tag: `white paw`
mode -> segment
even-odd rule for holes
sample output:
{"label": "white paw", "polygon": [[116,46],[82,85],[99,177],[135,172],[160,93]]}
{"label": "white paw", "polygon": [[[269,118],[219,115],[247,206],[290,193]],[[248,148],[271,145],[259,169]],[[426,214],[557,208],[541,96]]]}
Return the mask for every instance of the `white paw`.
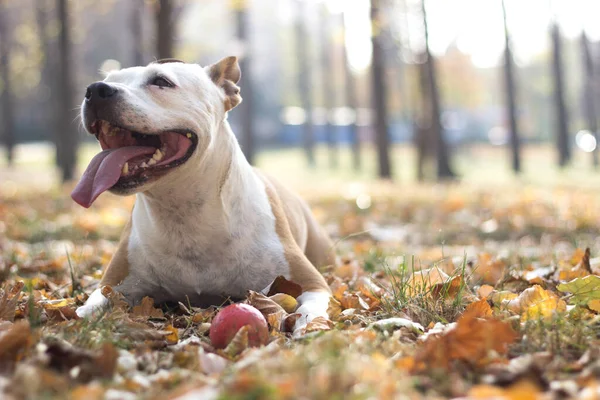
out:
{"label": "white paw", "polygon": [[306,326],[316,317],[322,317],[329,319],[327,312],[329,304],[330,294],[326,292],[305,292],[296,299],[300,305],[296,311],[300,316],[297,320],[294,327],[293,336],[294,338],[298,338],[304,335]]}
{"label": "white paw", "polygon": [[109,300],[103,295],[100,288],[94,290],[84,305],[76,309],[76,314],[81,318],[88,318],[93,316],[98,313],[100,313],[107,309],[109,304]]}

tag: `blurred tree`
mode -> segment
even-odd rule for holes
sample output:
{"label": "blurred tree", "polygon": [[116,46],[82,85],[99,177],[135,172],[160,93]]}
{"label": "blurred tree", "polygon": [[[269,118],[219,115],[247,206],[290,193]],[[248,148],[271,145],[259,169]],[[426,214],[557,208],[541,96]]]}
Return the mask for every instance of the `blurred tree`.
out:
{"label": "blurred tree", "polygon": [[144,49],[143,26],[143,20],[145,5],[145,0],[131,0],[131,5],[130,26],[133,44],[132,55],[132,61],[134,66],[140,66],[144,64]]}
{"label": "blurred tree", "polygon": [[251,48],[247,30],[248,12],[248,5],[246,0],[234,0],[233,4],[236,16],[237,37],[243,46],[244,51],[239,62],[242,73],[242,78],[240,83],[241,93],[244,100],[239,106],[240,111],[242,134],[242,150],[250,164],[254,164],[255,152],[254,113],[254,103],[253,99],[254,94],[251,73]]}
{"label": "blurred tree", "polygon": [[155,13],[157,32],[157,40],[156,44],[157,46],[157,59],[172,58],[173,56],[173,42],[174,38],[173,15],[173,7],[172,0],[159,0],[156,4]]}
{"label": "blurred tree", "polygon": [[335,105],[335,78],[332,59],[333,57],[332,34],[332,30],[330,26],[330,16],[327,6],[324,2],[321,8],[322,19],[321,24],[322,29],[321,36],[321,50],[322,86],[325,112],[326,112],[325,131],[329,154],[329,164],[330,168],[337,168],[339,164],[335,128],[331,121],[332,112]]}
{"label": "blurred tree", "polygon": [[303,137],[303,143],[309,167],[315,167],[314,146],[313,115],[313,108],[311,90],[310,61],[308,55],[308,46],[309,42],[308,37],[305,20],[306,16],[305,3],[303,0],[296,0],[297,7],[296,20],[296,40],[298,67],[298,86],[302,107],[305,112],[305,117]]}
{"label": "blurred tree", "polygon": [[51,56],[56,53],[55,49],[52,45],[48,31],[50,11],[53,9],[51,0],[36,0],[36,19],[38,36],[43,59],[41,69],[41,83],[37,90],[42,90],[47,93],[40,93],[39,97],[46,100],[41,106],[39,110],[43,124],[46,128],[48,135],[57,147],[57,135],[56,131],[57,125],[56,117],[57,109],[57,102],[47,101],[52,95],[58,93],[55,76],[56,70],[56,58]]}
{"label": "blurred tree", "polygon": [[342,40],[345,80],[345,90],[346,106],[354,112],[354,117],[349,126],[352,151],[352,164],[355,171],[359,171],[361,167],[361,146],[356,121],[357,102],[354,76],[351,70],[346,43],[346,31],[344,19],[344,13],[340,13],[340,24],[343,34]]}
{"label": "blurred tree", "polygon": [[551,24],[551,34],[553,49],[552,67],[554,83],[554,98],[557,121],[556,127],[557,131],[556,133],[557,147],[559,155],[559,167],[565,167],[571,160],[571,152],[569,140],[569,127],[568,114],[565,100],[564,77],[564,72],[562,66],[562,47],[560,30],[555,17]]}
{"label": "blurred tree", "polygon": [[426,0],[422,0],[421,3],[425,41],[425,57],[423,73],[425,73],[427,78],[421,81],[427,85],[423,89],[423,97],[428,104],[428,108],[430,112],[431,124],[430,128],[431,132],[430,136],[433,141],[434,148],[437,160],[437,176],[438,180],[445,179],[451,179],[456,177],[450,165],[448,146],[445,139],[443,129],[441,122],[441,110],[439,88],[437,81],[435,66],[435,61],[430,52],[429,39],[429,32],[427,20],[426,5]]}
{"label": "blurred tree", "polygon": [[9,21],[6,8],[6,0],[0,0],[0,77],[2,81],[0,88],[0,100],[2,111],[2,141],[6,147],[8,164],[12,166],[15,141],[14,132],[14,122],[13,95],[11,85],[10,67],[11,63],[11,38],[9,34],[11,30],[8,25]]}
{"label": "blurred tree", "polygon": [[518,174],[521,170],[520,147],[520,142],[519,133],[517,125],[516,104],[516,95],[514,73],[514,64],[511,46],[512,45],[507,23],[507,16],[505,0],[501,0],[503,15],[503,21],[505,37],[505,62],[504,66],[506,106],[508,111],[510,135],[510,144],[512,159],[512,168],[514,172]]}
{"label": "blurred tree", "polygon": [[69,4],[69,0],[57,0],[57,16],[60,23],[60,30],[58,44],[59,65],[58,72],[58,109],[56,153],[56,161],[62,173],[62,182],[68,181],[74,179],[74,171],[76,164],[76,156],[79,138],[76,130],[72,124],[73,116],[71,112],[74,106],[73,93],[74,72],[72,68],[72,45],[70,35]]}
{"label": "blurred tree", "polygon": [[[582,84],[585,113],[587,128],[592,134],[596,140],[597,145],[598,144],[598,134],[597,107],[595,95],[598,85],[591,49],[591,45],[585,30],[583,30],[580,40],[583,59],[582,63],[584,70],[584,74],[585,78]],[[594,167],[598,167],[598,145],[592,152],[592,161]]]}
{"label": "blurred tree", "polygon": [[380,0],[371,0],[371,4],[370,15],[372,27],[372,63],[371,67],[372,87],[372,102],[375,114],[375,139],[378,156],[379,174],[380,178],[388,179],[391,178],[391,168],[389,154],[390,141],[388,130],[388,121],[387,106],[385,82],[384,54],[381,42],[381,35],[383,27],[380,12]]}

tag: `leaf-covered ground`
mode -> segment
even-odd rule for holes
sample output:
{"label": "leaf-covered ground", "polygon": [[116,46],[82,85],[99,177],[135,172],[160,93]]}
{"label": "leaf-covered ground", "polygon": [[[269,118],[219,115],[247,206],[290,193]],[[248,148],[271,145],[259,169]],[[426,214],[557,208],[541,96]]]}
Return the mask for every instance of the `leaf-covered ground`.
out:
{"label": "leaf-covered ground", "polygon": [[111,288],[104,288],[113,305],[110,311],[91,320],[77,320],[74,310],[98,284],[104,266],[110,258],[134,200],[104,195],[89,211],[76,206],[64,192],[39,192],[11,184],[0,189],[0,398],[149,399],[201,398],[242,399],[288,399],[500,398],[512,399],[557,398],[600,398],[600,258],[600,196],[593,189],[510,187],[488,189],[459,186],[406,187],[378,186],[349,186],[325,196],[307,193],[316,215],[336,240],[337,263],[322,270],[333,292],[329,310],[332,322],[314,321],[304,339],[292,340],[288,332],[296,303],[293,284],[278,284],[270,297],[250,292],[247,301],[263,312],[270,325],[270,344],[260,348],[248,348],[243,330],[225,350],[215,350],[207,337],[216,309],[199,309],[183,303],[157,307],[149,297],[132,309]]}

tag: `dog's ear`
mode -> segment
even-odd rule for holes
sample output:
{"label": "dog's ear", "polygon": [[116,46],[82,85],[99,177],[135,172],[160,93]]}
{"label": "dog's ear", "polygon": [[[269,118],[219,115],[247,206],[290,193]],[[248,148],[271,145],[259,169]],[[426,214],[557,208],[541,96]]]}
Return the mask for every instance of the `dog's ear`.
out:
{"label": "dog's ear", "polygon": [[233,56],[225,58],[214,64],[207,67],[207,71],[212,81],[224,90],[226,95],[225,106],[225,111],[229,111],[239,104],[242,100],[240,93],[240,88],[236,85],[239,81],[241,77],[241,71],[238,62],[237,57]]}

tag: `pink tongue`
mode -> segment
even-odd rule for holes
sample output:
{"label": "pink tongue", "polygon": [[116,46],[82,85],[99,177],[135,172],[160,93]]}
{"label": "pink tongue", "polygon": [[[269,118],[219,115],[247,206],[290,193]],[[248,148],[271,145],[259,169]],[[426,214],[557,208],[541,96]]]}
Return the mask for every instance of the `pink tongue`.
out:
{"label": "pink tongue", "polygon": [[71,194],[73,200],[85,208],[89,208],[99,195],[116,184],[120,177],[122,169],[125,163],[133,158],[140,156],[153,154],[157,149],[153,147],[133,146],[120,147],[122,148],[104,150],[96,155],[91,161],[76,187]]}

